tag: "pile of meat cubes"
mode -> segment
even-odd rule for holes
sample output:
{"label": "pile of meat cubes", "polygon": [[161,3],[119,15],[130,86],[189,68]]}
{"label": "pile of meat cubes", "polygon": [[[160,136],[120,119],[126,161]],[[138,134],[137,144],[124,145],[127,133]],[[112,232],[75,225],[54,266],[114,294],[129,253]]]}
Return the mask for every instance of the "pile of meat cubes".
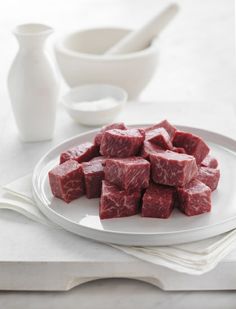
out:
{"label": "pile of meat cubes", "polygon": [[131,216],[140,212],[142,217],[168,218],[175,206],[189,217],[211,211],[211,194],[217,187],[220,176],[217,160],[209,154],[209,148],[201,138],[188,132],[179,131],[166,120],[157,124],[146,128],[135,129],[126,127],[124,123],[116,123],[105,127],[97,134],[93,143],[89,142],[76,146],[62,153],[60,157],[60,164],[49,172],[49,181],[53,195],[68,203],[86,194],[87,198],[100,198],[99,213],[101,219]]}

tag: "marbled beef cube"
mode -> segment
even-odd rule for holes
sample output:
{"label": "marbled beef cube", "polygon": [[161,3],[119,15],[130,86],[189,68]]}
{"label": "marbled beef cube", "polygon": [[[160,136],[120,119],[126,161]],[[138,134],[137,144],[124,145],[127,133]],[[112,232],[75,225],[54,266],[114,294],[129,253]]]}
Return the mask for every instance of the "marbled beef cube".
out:
{"label": "marbled beef cube", "polygon": [[179,153],[183,153],[186,154],[186,152],[184,148],[180,147],[174,147],[173,146],[172,151]]}
{"label": "marbled beef cube", "polygon": [[145,130],[146,134],[148,131],[151,131],[158,128],[163,128],[167,131],[169,135],[171,140],[172,140],[176,131],[176,128],[170,124],[167,120],[164,120],[159,123],[146,128]]}
{"label": "marbled beef cube", "polygon": [[197,215],[208,212],[211,210],[211,189],[203,183],[200,181],[196,179],[195,179],[190,182],[184,187],[182,187],[178,188],[179,206],[180,210],[186,214],[188,216],[192,216]]}
{"label": "marbled beef cube", "polygon": [[151,173],[153,181],[158,184],[162,184],[172,186],[183,186],[189,182],[193,178],[197,175],[198,170],[195,158],[192,156],[185,154],[176,153],[171,151],[166,151],[163,153],[150,154],[151,168]]}
{"label": "marbled beef cube", "polygon": [[146,132],[145,140],[146,138],[146,140],[159,146],[164,149],[169,149],[170,151],[173,147],[170,137],[166,130],[163,128],[156,128],[158,129],[151,130]]}
{"label": "marbled beef cube", "polygon": [[220,170],[218,169],[206,167],[200,167],[198,171],[198,174],[196,178],[206,185],[213,191],[217,188],[220,177]]}
{"label": "marbled beef cube", "polygon": [[124,191],[119,189],[117,186],[113,185],[106,181],[103,181],[102,186],[102,192],[99,207],[99,213],[100,219],[105,219],[123,217],[131,216],[137,214],[139,210],[141,195],[138,191],[130,194]]}
{"label": "marbled beef cube", "polygon": [[172,187],[164,186],[151,183],[147,189],[143,197],[142,209],[141,214],[144,217],[164,218],[168,218],[170,215],[173,209],[174,205],[175,189]]}
{"label": "marbled beef cube", "polygon": [[99,147],[90,142],[87,142],[74,147],[73,147],[62,153],[61,152],[60,159],[60,164],[68,160],[75,160],[80,163],[85,162],[86,162],[99,155]]}
{"label": "marbled beef cube", "polygon": [[152,143],[148,141],[144,141],[140,154],[143,158],[149,160],[149,157],[151,153],[165,152],[164,151],[166,150],[164,150],[160,147],[159,146]]}
{"label": "marbled beef cube", "polygon": [[201,166],[212,168],[217,168],[218,166],[218,162],[216,158],[210,155],[207,155],[201,163]]}
{"label": "marbled beef cube", "polygon": [[82,163],[82,167],[84,175],[85,187],[86,195],[88,199],[95,198],[99,198],[101,195],[102,180],[104,179],[104,169],[103,160],[99,159],[95,160],[90,160],[92,161]]}
{"label": "marbled beef cube", "polygon": [[176,132],[173,141],[173,145],[177,147],[182,147],[185,149],[186,153],[195,157],[197,164],[200,164],[207,155],[210,149],[209,148],[205,142],[199,137],[193,134],[187,132],[177,131]]}
{"label": "marbled beef cube", "polygon": [[137,154],[141,148],[141,147],[143,143],[145,134],[144,131],[137,129],[122,130],[118,129],[115,129],[104,132],[101,143],[100,149],[100,153],[105,156],[110,157],[124,157],[122,158],[133,156]]}
{"label": "marbled beef cube", "polygon": [[146,160],[141,157],[131,157],[129,158],[119,158],[107,159],[104,171],[105,171],[105,179],[111,183],[116,185],[122,189],[128,192],[140,191],[148,187],[149,183],[150,173],[150,163]]}
{"label": "marbled beef cube", "polygon": [[122,122],[120,123],[115,123],[104,126],[100,131],[95,137],[94,142],[96,145],[100,146],[102,138],[104,132],[112,129],[117,129],[126,130],[128,129],[124,123]]}
{"label": "marbled beef cube", "polygon": [[78,198],[84,194],[84,181],[82,167],[77,161],[73,160],[69,160],[59,165],[52,169],[49,173],[49,181],[52,192],[54,196],[59,198],[63,200],[67,203],[71,202],[73,200]]}
{"label": "marbled beef cube", "polygon": [[103,166],[105,166],[105,163],[107,158],[104,156],[97,156],[99,157],[95,157],[88,162],[100,161]]}

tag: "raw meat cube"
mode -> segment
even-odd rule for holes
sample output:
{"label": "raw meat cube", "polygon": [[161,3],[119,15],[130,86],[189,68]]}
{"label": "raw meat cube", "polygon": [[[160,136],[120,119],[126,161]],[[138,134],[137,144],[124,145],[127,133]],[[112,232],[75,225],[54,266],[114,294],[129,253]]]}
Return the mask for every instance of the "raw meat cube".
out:
{"label": "raw meat cube", "polygon": [[150,154],[151,168],[152,180],[156,183],[172,186],[183,186],[189,182],[193,178],[197,175],[198,170],[195,158],[192,156],[185,154],[176,153],[171,151],[166,151],[163,153]]}
{"label": "raw meat cube", "polygon": [[157,145],[154,144],[148,141],[144,141],[141,151],[140,155],[144,158],[148,160],[151,153],[164,152],[164,150]]}
{"label": "raw meat cube", "polygon": [[99,147],[90,142],[85,142],[87,143],[84,143],[69,149],[61,154],[60,157],[60,164],[68,160],[75,160],[80,163],[82,162],[86,162],[99,155]]}
{"label": "raw meat cube", "polygon": [[105,179],[111,183],[116,185],[122,189],[128,192],[140,191],[148,187],[149,183],[150,173],[150,163],[146,160],[141,157],[131,157],[129,158],[121,158],[107,159],[104,171],[105,171]]}
{"label": "raw meat cube", "polygon": [[202,161],[207,155],[210,149],[209,148],[203,140],[199,137],[190,133],[179,131],[178,130],[175,134],[173,141],[173,145],[177,147],[183,147],[185,150],[187,154],[192,155],[195,157],[197,164],[200,164]]}
{"label": "raw meat cube", "polygon": [[63,200],[68,203],[77,198],[78,198],[84,194],[84,183],[82,167],[77,161],[73,160],[69,160],[59,165],[52,169],[49,173],[49,181],[52,192],[54,196],[59,198]]}
{"label": "raw meat cube", "polygon": [[186,152],[184,148],[180,147],[174,147],[173,146],[172,151],[179,153],[183,153],[186,154]]}
{"label": "raw meat cube", "polygon": [[102,186],[102,193],[100,201],[99,209],[99,213],[100,219],[104,219],[122,217],[131,216],[137,214],[139,210],[141,195],[138,191],[131,194],[129,194],[124,191],[119,189],[117,186],[113,185],[106,181],[103,181]]}
{"label": "raw meat cube", "polygon": [[100,153],[105,156],[110,157],[128,157],[136,155],[139,151],[143,143],[145,134],[144,131],[136,129],[122,130],[118,129],[115,129],[104,132],[101,143],[100,149]]}
{"label": "raw meat cube", "polygon": [[100,161],[103,166],[105,166],[105,163],[107,158],[104,156],[97,156],[99,157],[95,157],[88,162]]}
{"label": "raw meat cube", "polygon": [[103,127],[100,131],[95,137],[94,142],[96,145],[100,146],[102,137],[104,132],[112,129],[119,129],[124,130],[128,129],[125,124],[121,122],[122,123],[116,123],[110,124],[106,126]]}
{"label": "raw meat cube", "polygon": [[143,197],[143,201],[141,215],[144,217],[167,218],[168,218],[173,210],[174,204],[175,189],[172,187],[164,186],[151,183],[147,189]]}
{"label": "raw meat cube", "polygon": [[82,167],[84,175],[85,187],[86,195],[88,199],[101,197],[101,194],[102,181],[104,178],[104,168],[103,161],[101,160],[93,160],[95,159],[91,160],[92,161],[82,163]]}
{"label": "raw meat cube", "polygon": [[176,131],[176,128],[170,124],[167,120],[164,120],[159,123],[149,127],[145,129],[145,132],[151,131],[158,128],[164,128],[168,133],[171,139],[172,140]]}
{"label": "raw meat cube", "polygon": [[201,166],[212,168],[216,168],[218,167],[218,163],[217,159],[210,155],[207,155],[201,163]]}
{"label": "raw meat cube", "polygon": [[197,179],[204,183],[206,185],[213,191],[217,188],[220,176],[220,172],[219,169],[204,167],[200,167],[198,171],[198,174],[196,178]]}
{"label": "raw meat cube", "polygon": [[145,138],[146,140],[151,142],[159,146],[164,149],[169,149],[171,150],[173,148],[170,137],[166,130],[163,128],[156,128],[158,129],[151,130],[147,132],[146,131],[146,136]]}
{"label": "raw meat cube", "polygon": [[180,188],[178,188],[179,206],[180,210],[186,214],[186,215],[191,216],[198,215],[203,213],[208,212],[211,210],[211,192],[210,188],[200,181],[196,179],[194,179],[184,187]]}

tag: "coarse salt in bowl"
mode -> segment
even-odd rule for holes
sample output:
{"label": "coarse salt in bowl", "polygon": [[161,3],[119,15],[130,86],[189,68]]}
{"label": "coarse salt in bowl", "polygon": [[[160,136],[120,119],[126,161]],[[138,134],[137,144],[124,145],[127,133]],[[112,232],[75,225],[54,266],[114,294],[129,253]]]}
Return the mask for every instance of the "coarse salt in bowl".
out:
{"label": "coarse salt in bowl", "polygon": [[62,103],[70,116],[74,120],[78,123],[89,126],[96,126],[103,125],[107,124],[111,122],[116,118],[123,108],[127,99],[127,92],[123,89],[119,87],[113,85],[105,84],[89,84],[70,89],[62,98]]}

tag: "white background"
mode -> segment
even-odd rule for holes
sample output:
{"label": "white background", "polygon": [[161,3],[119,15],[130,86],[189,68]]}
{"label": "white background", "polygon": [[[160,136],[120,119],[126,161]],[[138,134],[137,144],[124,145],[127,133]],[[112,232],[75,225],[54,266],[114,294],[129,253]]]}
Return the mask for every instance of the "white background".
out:
{"label": "white background", "polygon": [[[148,110],[154,104],[141,103],[137,109],[130,105],[122,117],[132,122],[150,122],[165,116],[179,123],[205,127],[236,137],[235,121],[236,107],[236,80],[234,38],[234,5],[233,0],[178,0],[181,10],[178,16],[160,38],[160,64],[153,80],[143,93],[140,101],[154,101],[156,114],[148,114]],[[34,165],[43,153],[53,145],[62,140],[85,129],[72,123],[61,109],[59,113],[55,138],[52,142],[32,144],[24,144],[19,141],[12,115],[6,87],[6,76],[11,62],[17,50],[17,44],[11,33],[12,28],[17,24],[28,22],[39,22],[51,25],[55,30],[55,38],[63,33],[80,28],[111,26],[116,26],[136,28],[154,14],[163,0],[70,0],[64,1],[54,0],[0,0],[0,132],[0,185],[5,183],[31,171]],[[139,308],[186,308],[190,307],[195,308],[236,308],[236,293],[232,292],[178,293],[166,293],[146,284],[134,281],[113,279],[105,281],[86,284],[67,293],[0,293],[0,308],[128,308],[129,306]]]}

